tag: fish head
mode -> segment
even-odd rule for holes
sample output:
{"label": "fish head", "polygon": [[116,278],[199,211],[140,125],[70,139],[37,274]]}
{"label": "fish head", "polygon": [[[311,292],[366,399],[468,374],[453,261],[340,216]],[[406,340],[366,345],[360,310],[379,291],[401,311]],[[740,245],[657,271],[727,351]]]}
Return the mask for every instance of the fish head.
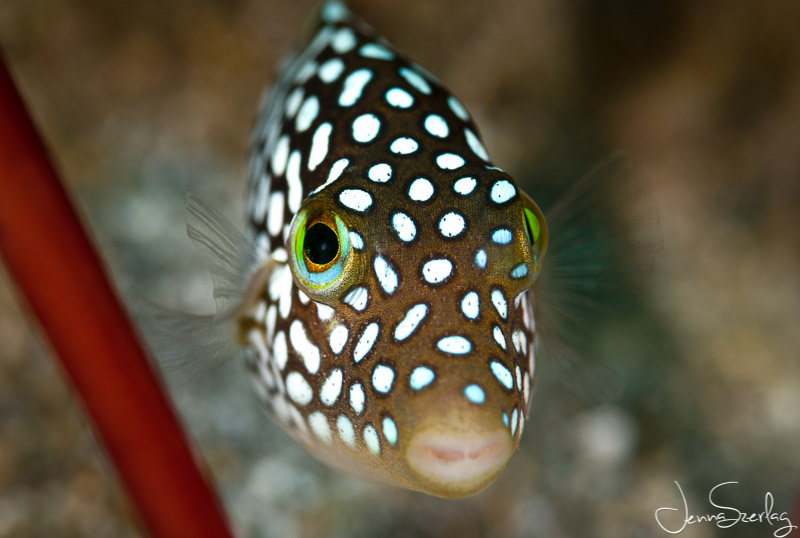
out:
{"label": "fish head", "polygon": [[[546,244],[546,226],[539,210],[504,171],[479,165],[460,167],[457,172],[437,169],[434,156],[409,163],[383,155],[379,163],[369,158],[345,167],[334,186],[308,196],[293,220],[286,246],[294,284],[315,303],[333,308],[335,313],[324,327],[329,343],[346,328],[349,337],[337,356],[346,358],[347,376],[357,381],[368,405],[355,417],[352,394],[340,401],[341,410],[330,409],[331,415],[346,416],[351,422],[372,425],[379,441],[360,454],[344,447],[338,452],[350,469],[361,467],[373,478],[445,497],[458,497],[480,491],[502,471],[518,443],[529,404],[533,371],[533,317],[528,293],[536,279]],[[394,176],[380,183],[369,178]]]}

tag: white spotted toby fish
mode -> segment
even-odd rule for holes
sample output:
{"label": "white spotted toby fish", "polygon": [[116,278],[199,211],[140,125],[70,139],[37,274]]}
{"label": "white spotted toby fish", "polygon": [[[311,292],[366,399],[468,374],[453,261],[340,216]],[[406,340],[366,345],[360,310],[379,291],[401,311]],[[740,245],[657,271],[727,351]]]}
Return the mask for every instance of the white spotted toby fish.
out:
{"label": "white spotted toby fish", "polygon": [[254,135],[247,241],[257,254],[242,254],[228,225],[216,222],[217,214],[190,198],[190,235],[218,260],[213,268],[217,297],[233,306],[216,317],[235,321],[256,390],[271,415],[299,444],[328,464],[358,476],[443,497],[462,497],[481,491],[501,473],[519,442],[530,403],[534,374],[534,324],[531,294],[548,240],[543,214],[504,171],[492,165],[468,111],[432,75],[404,57],[338,1],[329,1],[322,6],[316,32],[305,49],[286,64],[264,104]]}

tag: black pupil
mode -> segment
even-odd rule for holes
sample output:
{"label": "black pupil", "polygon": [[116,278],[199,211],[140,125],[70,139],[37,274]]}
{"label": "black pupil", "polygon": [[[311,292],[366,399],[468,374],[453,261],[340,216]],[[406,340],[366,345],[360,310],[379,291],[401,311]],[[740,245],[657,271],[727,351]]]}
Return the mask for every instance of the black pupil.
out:
{"label": "black pupil", "polygon": [[303,248],[307,259],[313,263],[319,265],[324,265],[330,262],[336,257],[339,247],[338,237],[334,231],[327,225],[321,223],[317,223],[310,227],[306,232]]}

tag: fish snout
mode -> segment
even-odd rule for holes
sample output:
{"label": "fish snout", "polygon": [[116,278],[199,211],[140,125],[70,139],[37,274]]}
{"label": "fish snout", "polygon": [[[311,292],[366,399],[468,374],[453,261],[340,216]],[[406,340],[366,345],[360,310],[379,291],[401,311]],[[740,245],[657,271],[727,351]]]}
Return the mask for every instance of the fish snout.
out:
{"label": "fish snout", "polygon": [[433,416],[416,428],[406,448],[405,457],[409,469],[425,492],[436,496],[453,498],[469,496],[479,492],[493,482],[504,468],[513,453],[514,443],[509,431],[500,418],[500,412],[492,412],[488,409],[477,410],[475,406],[455,406]]}

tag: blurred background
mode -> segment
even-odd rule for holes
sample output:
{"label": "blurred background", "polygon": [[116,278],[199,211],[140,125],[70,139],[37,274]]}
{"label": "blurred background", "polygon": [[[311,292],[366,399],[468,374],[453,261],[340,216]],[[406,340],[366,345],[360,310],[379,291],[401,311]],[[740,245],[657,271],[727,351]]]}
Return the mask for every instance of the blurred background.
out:
{"label": "blurred background", "polygon": [[[240,364],[232,362],[173,390],[174,401],[204,456],[240,534],[249,537],[495,536],[500,537],[666,537],[653,518],[657,507],[682,507],[675,481],[681,484],[692,514],[716,513],[705,497],[720,482],[738,481],[720,491],[719,502],[749,512],[763,512],[766,492],[773,494],[776,514],[796,506],[800,484],[800,231],[800,4],[794,0],[747,1],[455,0],[351,1],[351,6],[399,48],[443,80],[474,114],[494,161],[512,174],[535,199],[546,202],[612,152],[626,152],[658,208],[663,245],[635,300],[586,328],[584,341],[590,351],[570,369],[596,385],[595,372],[612,371],[625,388],[619,398],[600,404],[581,392],[558,365],[542,370],[522,446],[498,481],[476,497],[453,502],[360,482],[325,468],[296,446],[260,412]],[[272,79],[277,60],[297,45],[312,1],[224,0],[1,0],[0,43],[21,90],[122,292],[135,289],[171,307],[209,312],[211,284],[198,254],[185,236],[184,196],[190,190],[242,223],[248,138],[260,92]],[[64,378],[0,267],[0,537],[133,537],[141,534]],[[739,524],[727,530],[701,523],[685,528],[682,537],[770,537],[779,525]],[[673,531],[681,526],[681,511],[663,518]]]}

